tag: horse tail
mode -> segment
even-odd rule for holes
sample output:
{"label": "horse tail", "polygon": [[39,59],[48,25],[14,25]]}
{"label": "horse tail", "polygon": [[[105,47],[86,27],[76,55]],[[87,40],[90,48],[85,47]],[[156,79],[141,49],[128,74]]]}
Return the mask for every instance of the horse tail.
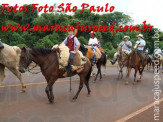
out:
{"label": "horse tail", "polygon": [[104,57],[104,59],[102,63],[103,66],[106,67],[107,59],[107,55],[105,53],[101,52]]}
{"label": "horse tail", "polygon": [[92,65],[86,77],[86,80],[88,83],[92,72]]}

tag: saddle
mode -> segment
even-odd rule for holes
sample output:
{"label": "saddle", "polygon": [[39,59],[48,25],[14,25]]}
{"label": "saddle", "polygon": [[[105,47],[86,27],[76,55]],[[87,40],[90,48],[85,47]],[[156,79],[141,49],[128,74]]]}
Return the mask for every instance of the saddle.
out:
{"label": "saddle", "polygon": [[[57,51],[58,58],[59,62],[59,69],[66,69],[67,65],[68,67],[70,52],[69,54],[69,49],[65,44],[61,44],[59,45],[54,45],[52,49],[56,49]],[[86,57],[84,57],[82,53],[79,51],[74,55],[74,56],[71,68],[72,68],[72,71],[74,71],[83,67],[86,62]]]}
{"label": "saddle", "polygon": [[[87,48],[88,50],[86,56],[87,57],[90,59],[93,59],[94,55],[94,52],[91,46],[88,46]],[[100,59],[102,54],[101,55],[101,51],[97,48],[96,49],[96,61]]]}

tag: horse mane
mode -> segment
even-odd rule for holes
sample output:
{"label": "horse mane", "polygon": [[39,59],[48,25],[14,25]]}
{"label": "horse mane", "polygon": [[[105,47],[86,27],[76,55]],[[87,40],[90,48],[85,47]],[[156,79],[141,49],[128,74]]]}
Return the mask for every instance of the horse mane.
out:
{"label": "horse mane", "polygon": [[50,53],[56,54],[56,50],[54,49],[45,48],[39,47],[34,47],[32,48],[31,48],[34,52],[35,53],[38,55],[43,55],[52,54]]}

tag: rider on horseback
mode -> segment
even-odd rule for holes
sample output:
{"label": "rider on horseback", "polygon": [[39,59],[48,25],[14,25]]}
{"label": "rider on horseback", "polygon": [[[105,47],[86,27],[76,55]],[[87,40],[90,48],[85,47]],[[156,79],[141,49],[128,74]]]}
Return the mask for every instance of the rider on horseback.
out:
{"label": "rider on horseback", "polygon": [[[68,29],[68,34],[69,34],[67,38],[66,36],[66,38],[63,42],[66,46],[67,44],[68,49],[69,47],[70,54],[69,59],[69,63],[67,67],[67,71],[62,75],[65,77],[69,75],[67,74],[71,71],[71,67],[73,59],[74,56],[79,49],[80,48],[80,44],[77,38],[77,37],[74,36],[75,29],[74,28],[69,30]],[[80,72],[82,71],[78,71],[83,69],[80,69],[76,72]]]}
{"label": "rider on horseback", "polygon": [[92,31],[88,34],[90,34],[91,38],[89,39],[88,46],[91,46],[94,52],[93,61],[92,63],[95,63],[96,61],[96,48],[98,45],[98,41],[96,37],[95,38],[96,33]]}
{"label": "rider on horseback", "polygon": [[160,58],[162,60],[163,57],[161,49],[159,47],[158,45],[154,51],[154,56],[156,56]]}
{"label": "rider on horseback", "polygon": [[137,40],[135,45],[137,45],[138,46],[137,51],[138,54],[140,58],[140,62],[142,66],[144,64],[145,56],[143,52],[144,48],[146,44],[146,43],[142,34],[138,34],[140,35],[137,35],[138,39],[139,40]]}
{"label": "rider on horseback", "polygon": [[[132,44],[130,40],[129,42],[130,37],[128,36],[124,36],[123,40],[125,41],[123,41],[118,45],[121,46],[122,46],[122,50],[126,50],[130,52],[131,52],[131,50]],[[110,61],[113,66],[117,61],[117,56],[114,57],[116,58],[112,61]],[[117,55],[115,54],[119,55],[117,52],[113,55]]]}

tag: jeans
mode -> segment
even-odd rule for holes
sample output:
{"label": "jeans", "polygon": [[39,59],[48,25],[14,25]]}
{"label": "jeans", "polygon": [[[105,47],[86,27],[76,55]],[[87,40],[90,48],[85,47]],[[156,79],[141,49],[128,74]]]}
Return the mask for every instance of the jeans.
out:
{"label": "jeans", "polygon": [[117,61],[117,59],[114,59],[112,62],[114,65]]}
{"label": "jeans", "polygon": [[96,49],[93,45],[92,47],[94,54],[93,59],[93,63],[95,63],[96,59]]}
{"label": "jeans", "polygon": [[69,62],[67,69],[70,70],[71,70],[72,60],[73,62],[74,53],[71,53],[70,51]]}
{"label": "jeans", "polygon": [[141,50],[137,50],[138,55],[141,55],[139,54],[143,51]]}

